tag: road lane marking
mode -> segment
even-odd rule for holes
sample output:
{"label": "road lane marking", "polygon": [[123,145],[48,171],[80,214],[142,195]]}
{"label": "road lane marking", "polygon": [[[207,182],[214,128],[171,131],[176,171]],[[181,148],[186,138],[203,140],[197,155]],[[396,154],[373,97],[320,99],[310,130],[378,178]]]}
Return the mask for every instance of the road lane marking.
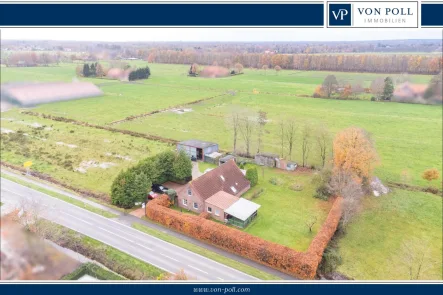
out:
{"label": "road lane marking", "polygon": [[190,267],[194,269],[203,273],[208,274],[208,273],[202,270],[191,265],[187,265]]}
{"label": "road lane marking", "polygon": [[19,194],[19,193],[13,191],[7,190],[9,189],[2,188],[2,190],[15,194],[22,197],[26,197],[24,196]]}
{"label": "road lane marking", "polygon": [[169,256],[162,253],[160,253],[161,255],[168,258],[177,262],[181,262],[180,261],[174,258]]}
{"label": "road lane marking", "polygon": [[[158,241],[161,243],[167,244],[174,248],[178,248],[183,251],[188,253],[193,256],[196,256],[200,258],[222,267],[230,270],[230,271],[238,273],[249,278],[253,280],[259,280],[259,279],[228,266],[186,249],[171,243],[163,240],[151,235],[145,233],[112,219],[107,218],[94,212],[92,212],[78,206],[72,204],[58,198],[56,202],[60,202],[67,206],[80,210],[87,212],[89,214],[94,215],[101,219],[113,222],[125,227],[130,231],[137,232],[137,234],[141,234],[150,238]],[[10,183],[19,187],[22,187],[26,190],[36,192],[40,195],[53,199],[55,197],[30,188],[15,182],[4,178],[1,178],[2,182]],[[175,273],[173,271],[167,270],[164,268],[151,263],[152,264],[162,269],[171,273]],[[135,257],[140,259],[140,258],[132,254],[129,254]],[[165,233],[168,231],[159,230]],[[107,242],[101,241],[102,242],[109,245]],[[114,233],[108,231],[109,233],[114,234]],[[124,252],[129,253],[123,250],[121,250]],[[2,186],[2,190],[5,190]],[[114,246],[116,249],[120,249]],[[16,194],[18,193],[12,192]],[[145,261],[147,260],[141,259]],[[65,193],[62,194],[66,195]],[[150,263],[149,261],[146,262]]]}
{"label": "road lane marking", "polygon": [[153,249],[143,245],[139,243],[136,243],[137,245],[151,251],[155,251]]}
{"label": "road lane marking", "polygon": [[131,240],[124,237],[118,235],[112,232],[101,227],[97,227],[100,229],[109,233],[118,237],[126,240],[132,243],[136,243],[135,242]]}
{"label": "road lane marking", "polygon": [[93,224],[80,218],[75,216],[63,211],[59,211],[62,213],[76,219],[81,221],[89,225],[93,225]]}

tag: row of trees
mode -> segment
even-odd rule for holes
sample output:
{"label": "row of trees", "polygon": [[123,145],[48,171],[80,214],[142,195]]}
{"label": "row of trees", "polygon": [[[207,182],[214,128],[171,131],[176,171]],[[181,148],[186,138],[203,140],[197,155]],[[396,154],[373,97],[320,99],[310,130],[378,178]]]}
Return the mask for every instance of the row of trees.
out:
{"label": "row of trees", "polygon": [[143,79],[148,79],[150,75],[150,69],[147,65],[146,67],[136,69],[130,72],[129,77],[129,81],[131,81]]}
{"label": "row of trees", "polygon": [[77,76],[88,77],[102,77],[106,75],[106,71],[102,65],[96,62],[96,63],[87,64],[86,62],[83,66],[77,66],[76,70]]}
{"label": "row of trees", "polygon": [[[293,153],[296,149],[300,149],[302,156],[301,166],[307,166],[311,151],[316,148],[322,168],[326,165],[328,155],[331,148],[331,136],[329,131],[326,126],[322,125],[313,126],[312,124],[307,122],[303,123],[299,123],[295,119],[289,118],[280,121],[278,124],[278,134],[279,138],[278,142],[280,146],[280,157],[285,158],[292,159]],[[246,113],[238,112],[234,112],[230,119],[230,124],[232,128],[233,149],[235,154],[239,154],[238,144],[239,140],[242,140],[246,149],[245,156],[251,157],[251,146],[254,140],[256,140],[256,153],[260,153],[264,144],[264,134],[269,132],[265,128],[268,122],[267,113],[263,111],[259,111],[256,115],[251,116]]]}
{"label": "row of trees", "polygon": [[435,74],[441,71],[442,64],[442,60],[441,56],[435,56],[409,55],[403,54],[399,55],[367,54],[300,54],[249,53],[215,52],[185,51],[165,50],[157,50],[148,54],[146,58],[148,62],[155,63],[192,64],[210,65],[215,62],[230,69],[233,64],[239,63],[246,67],[261,69],[264,66],[271,68],[278,66],[283,69],[329,71],[361,72],[392,73]]}
{"label": "row of trees", "polygon": [[324,80],[322,84],[317,86],[314,91],[313,97],[324,97],[331,98],[331,96],[342,99],[346,99],[351,98],[358,94],[365,92],[374,94],[374,100],[391,100],[393,96],[394,88],[394,83],[391,77],[381,78],[383,77],[376,78],[371,84],[370,88],[365,88],[359,83],[341,85],[341,84],[337,79],[335,75],[328,75]]}
{"label": "row of trees", "polygon": [[2,55],[2,59],[1,62],[5,64],[9,67],[29,67],[44,66],[48,66],[52,64],[58,64],[63,61],[61,55],[57,54],[41,53],[38,54],[34,52],[15,52],[17,53],[12,53],[6,56]]}
{"label": "row of trees", "polygon": [[[229,62],[227,63],[225,63],[226,68],[229,69],[229,73],[232,75],[240,74],[244,72],[243,71],[244,68],[242,64],[238,63],[232,66],[233,65]],[[198,76],[202,70],[199,64],[195,63],[193,63],[188,71],[188,75],[191,76]],[[220,65],[216,62],[213,62],[212,65],[214,66],[218,66]]]}
{"label": "row of trees", "polygon": [[145,202],[147,195],[151,189],[152,183],[163,183],[171,180],[181,182],[192,178],[192,164],[188,155],[184,152],[176,153],[172,151],[167,151],[148,158],[141,161],[135,166],[120,172],[113,182],[111,189],[111,200],[112,204],[123,208],[132,208],[136,202]]}

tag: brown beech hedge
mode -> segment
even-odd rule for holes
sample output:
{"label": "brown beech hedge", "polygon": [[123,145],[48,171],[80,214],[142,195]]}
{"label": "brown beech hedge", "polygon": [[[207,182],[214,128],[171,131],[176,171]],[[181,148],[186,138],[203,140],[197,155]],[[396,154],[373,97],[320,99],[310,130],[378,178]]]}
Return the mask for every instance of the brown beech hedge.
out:
{"label": "brown beech hedge", "polygon": [[146,216],[150,219],[182,233],[234,253],[255,261],[301,279],[314,279],[319,264],[322,258],[323,252],[336,230],[341,216],[341,202],[342,198],[336,198],[325,222],[320,230],[311,243],[309,249],[305,252],[300,252],[282,245],[270,242],[236,229],[207,219],[203,216],[196,216],[179,212],[168,208],[170,204],[168,197],[164,195],[148,203],[146,207]]}

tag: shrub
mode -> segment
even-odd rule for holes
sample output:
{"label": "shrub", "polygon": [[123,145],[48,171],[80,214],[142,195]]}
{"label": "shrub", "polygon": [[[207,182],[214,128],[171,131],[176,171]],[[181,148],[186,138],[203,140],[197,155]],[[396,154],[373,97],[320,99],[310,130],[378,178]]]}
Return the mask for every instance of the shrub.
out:
{"label": "shrub", "polygon": [[303,185],[295,183],[291,185],[290,188],[291,190],[298,191],[302,191],[304,187],[303,186]]}
{"label": "shrub", "polygon": [[112,204],[125,208],[132,208],[136,202],[144,202],[147,194],[151,188],[152,184],[151,180],[147,176],[144,172],[137,173],[136,171],[127,170],[121,172],[114,181],[111,187],[111,200]]}
{"label": "shrub", "polygon": [[323,255],[322,260],[319,266],[319,271],[324,274],[332,273],[336,270],[338,266],[342,264],[342,258],[337,248],[329,246],[328,246],[324,252]]}
{"label": "shrub", "polygon": [[269,182],[274,185],[279,185],[280,183],[279,179],[275,177],[273,177],[269,179]]}
{"label": "shrub", "polygon": [[173,189],[168,189],[166,193],[168,195],[170,202],[174,204],[175,202],[175,198],[176,200],[177,195],[176,191]]}
{"label": "shrub", "polygon": [[264,191],[264,189],[262,188],[259,189],[254,191],[251,195],[249,199],[254,199],[260,196]]}
{"label": "shrub", "polygon": [[250,186],[253,187],[258,184],[258,173],[256,168],[255,167],[247,169],[246,173],[246,177],[250,182]]}
{"label": "shrub", "polygon": [[330,193],[328,188],[326,184],[321,184],[316,190],[316,191],[313,197],[316,198],[323,200],[328,200]]}
{"label": "shrub", "polygon": [[184,151],[180,151],[177,156],[173,164],[173,168],[174,178],[177,180],[182,181],[187,179],[192,178],[192,163],[189,157]]}
{"label": "shrub", "polygon": [[183,152],[176,154],[171,151],[167,151],[142,160],[138,164],[130,168],[126,171],[122,171],[115,179],[111,187],[111,198],[112,204],[125,208],[131,208],[137,202],[145,202],[147,194],[151,188],[152,183],[163,183],[170,180],[176,180],[181,181],[186,180],[192,177],[192,163],[188,156]]}

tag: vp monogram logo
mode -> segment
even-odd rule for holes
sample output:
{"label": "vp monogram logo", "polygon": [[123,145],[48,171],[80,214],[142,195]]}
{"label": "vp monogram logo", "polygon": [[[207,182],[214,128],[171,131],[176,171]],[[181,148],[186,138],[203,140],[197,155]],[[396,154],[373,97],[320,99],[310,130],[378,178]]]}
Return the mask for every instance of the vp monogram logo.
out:
{"label": "vp monogram logo", "polygon": [[348,16],[348,10],[346,9],[340,9],[337,11],[332,11],[333,17],[334,15],[335,20],[344,20],[344,18],[347,14]]}
{"label": "vp monogram logo", "polygon": [[330,26],[351,26],[352,18],[352,5],[349,3],[329,3],[329,18],[328,16]]}

